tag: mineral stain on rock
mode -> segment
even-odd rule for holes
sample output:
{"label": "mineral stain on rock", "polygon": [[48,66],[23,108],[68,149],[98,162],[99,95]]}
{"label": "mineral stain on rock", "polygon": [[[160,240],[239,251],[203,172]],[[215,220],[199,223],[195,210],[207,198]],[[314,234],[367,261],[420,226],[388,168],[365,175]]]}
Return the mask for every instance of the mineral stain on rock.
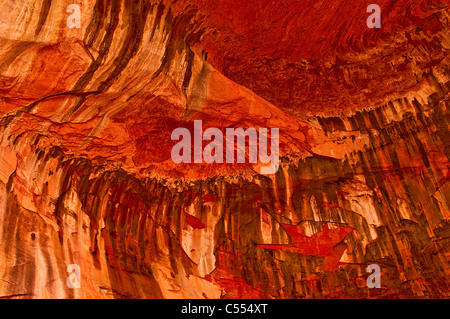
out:
{"label": "mineral stain on rock", "polygon": [[[383,27],[374,30],[366,27],[366,3],[361,1],[169,0],[145,0],[82,1],[81,28],[67,28],[67,7],[73,1],[4,0],[0,4],[0,298],[450,298],[450,248],[450,11],[446,0],[379,0]],[[201,120],[204,128],[280,128],[280,168],[274,175],[260,175],[256,164],[174,163],[170,156],[172,131],[179,127],[193,127],[194,120]],[[366,281],[369,264],[377,264],[382,270],[382,288],[368,288]],[[79,265],[81,289],[67,287],[67,266]]]}

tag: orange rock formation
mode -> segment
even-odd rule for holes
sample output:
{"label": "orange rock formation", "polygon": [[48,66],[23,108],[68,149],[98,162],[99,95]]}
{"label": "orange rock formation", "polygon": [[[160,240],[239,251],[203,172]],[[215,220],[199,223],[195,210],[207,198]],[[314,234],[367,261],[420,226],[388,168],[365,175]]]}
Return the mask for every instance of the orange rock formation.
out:
{"label": "orange rock formation", "polygon": [[[377,0],[382,10],[382,28],[372,30],[366,26],[368,1],[168,0],[2,0],[0,10],[0,297],[41,298],[363,298],[450,297],[450,103],[450,9],[446,0]],[[178,127],[192,128],[194,120],[202,120],[204,128],[279,128],[281,166],[276,174],[262,176],[259,164],[175,164],[171,158],[171,132]],[[372,263],[381,266],[382,288],[368,289],[366,267]],[[80,265],[81,288],[67,287],[67,265]],[[66,10],[70,4],[79,4],[81,28],[69,28],[67,21],[71,13]]]}

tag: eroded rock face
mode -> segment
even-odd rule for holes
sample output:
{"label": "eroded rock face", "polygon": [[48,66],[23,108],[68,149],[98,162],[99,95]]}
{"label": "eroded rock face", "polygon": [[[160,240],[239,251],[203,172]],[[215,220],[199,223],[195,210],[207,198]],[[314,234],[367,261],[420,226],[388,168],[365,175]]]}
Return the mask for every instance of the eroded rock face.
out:
{"label": "eroded rock face", "polygon": [[[28,298],[296,298],[449,297],[450,217],[450,146],[449,117],[450,63],[449,9],[446,1],[378,1],[382,9],[382,29],[369,29],[366,25],[366,4],[359,1],[286,1],[275,3],[264,1],[138,1],[81,1],[81,28],[68,28],[66,8],[72,1],[6,1],[0,3],[0,110],[1,114],[0,169],[0,296]],[[280,128],[281,167],[275,175],[261,175],[257,164],[175,164],[171,158],[171,132],[178,127],[192,128],[194,120],[203,120],[203,127]],[[368,289],[366,280],[370,263],[380,265],[382,288]],[[67,265],[80,265],[81,289],[67,287]]]}

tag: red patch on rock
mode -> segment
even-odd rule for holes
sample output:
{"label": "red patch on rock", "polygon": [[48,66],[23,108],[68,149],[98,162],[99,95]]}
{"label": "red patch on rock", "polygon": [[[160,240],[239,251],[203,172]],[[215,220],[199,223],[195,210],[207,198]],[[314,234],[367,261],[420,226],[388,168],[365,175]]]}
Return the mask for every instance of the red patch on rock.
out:
{"label": "red patch on rock", "polygon": [[206,195],[202,197],[202,201],[205,202],[214,202],[216,198],[214,195],[209,193],[209,194]]}
{"label": "red patch on rock", "polygon": [[197,229],[203,229],[205,228],[205,224],[198,218],[195,217],[188,214],[186,214],[186,220],[189,226],[190,225],[192,228]]}
{"label": "red patch on rock", "polygon": [[326,224],[322,227],[322,231],[309,237],[305,235],[302,227],[297,225],[288,225],[282,224],[283,227],[293,240],[294,244],[262,244],[257,246],[267,249],[272,249],[297,253],[304,255],[309,255],[321,257],[331,257],[331,259],[324,262],[324,269],[329,270],[334,269],[343,253],[345,251],[345,247],[339,248],[333,248],[338,244],[351,232],[355,229],[351,227],[341,227],[337,229],[329,229]]}

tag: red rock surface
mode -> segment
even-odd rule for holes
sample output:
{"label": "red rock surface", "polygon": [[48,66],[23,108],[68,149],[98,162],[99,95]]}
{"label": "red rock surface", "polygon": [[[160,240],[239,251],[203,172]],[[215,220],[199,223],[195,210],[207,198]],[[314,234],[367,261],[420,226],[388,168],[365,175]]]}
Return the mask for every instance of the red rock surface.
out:
{"label": "red rock surface", "polygon": [[[447,0],[378,0],[382,13],[382,28],[370,30],[366,25],[368,1],[167,0],[95,1],[4,0],[0,5],[0,298],[448,298],[450,266],[450,134],[449,130],[450,14]],[[275,175],[259,175],[260,164],[175,164],[171,158],[171,132],[180,126],[193,130],[193,120],[203,120],[203,128],[280,128],[281,167]],[[81,6],[81,28],[68,29],[66,7],[75,2]],[[368,264],[380,265],[382,288],[369,289],[366,284]],[[81,288],[70,289],[66,284],[68,264],[80,265]]]}

